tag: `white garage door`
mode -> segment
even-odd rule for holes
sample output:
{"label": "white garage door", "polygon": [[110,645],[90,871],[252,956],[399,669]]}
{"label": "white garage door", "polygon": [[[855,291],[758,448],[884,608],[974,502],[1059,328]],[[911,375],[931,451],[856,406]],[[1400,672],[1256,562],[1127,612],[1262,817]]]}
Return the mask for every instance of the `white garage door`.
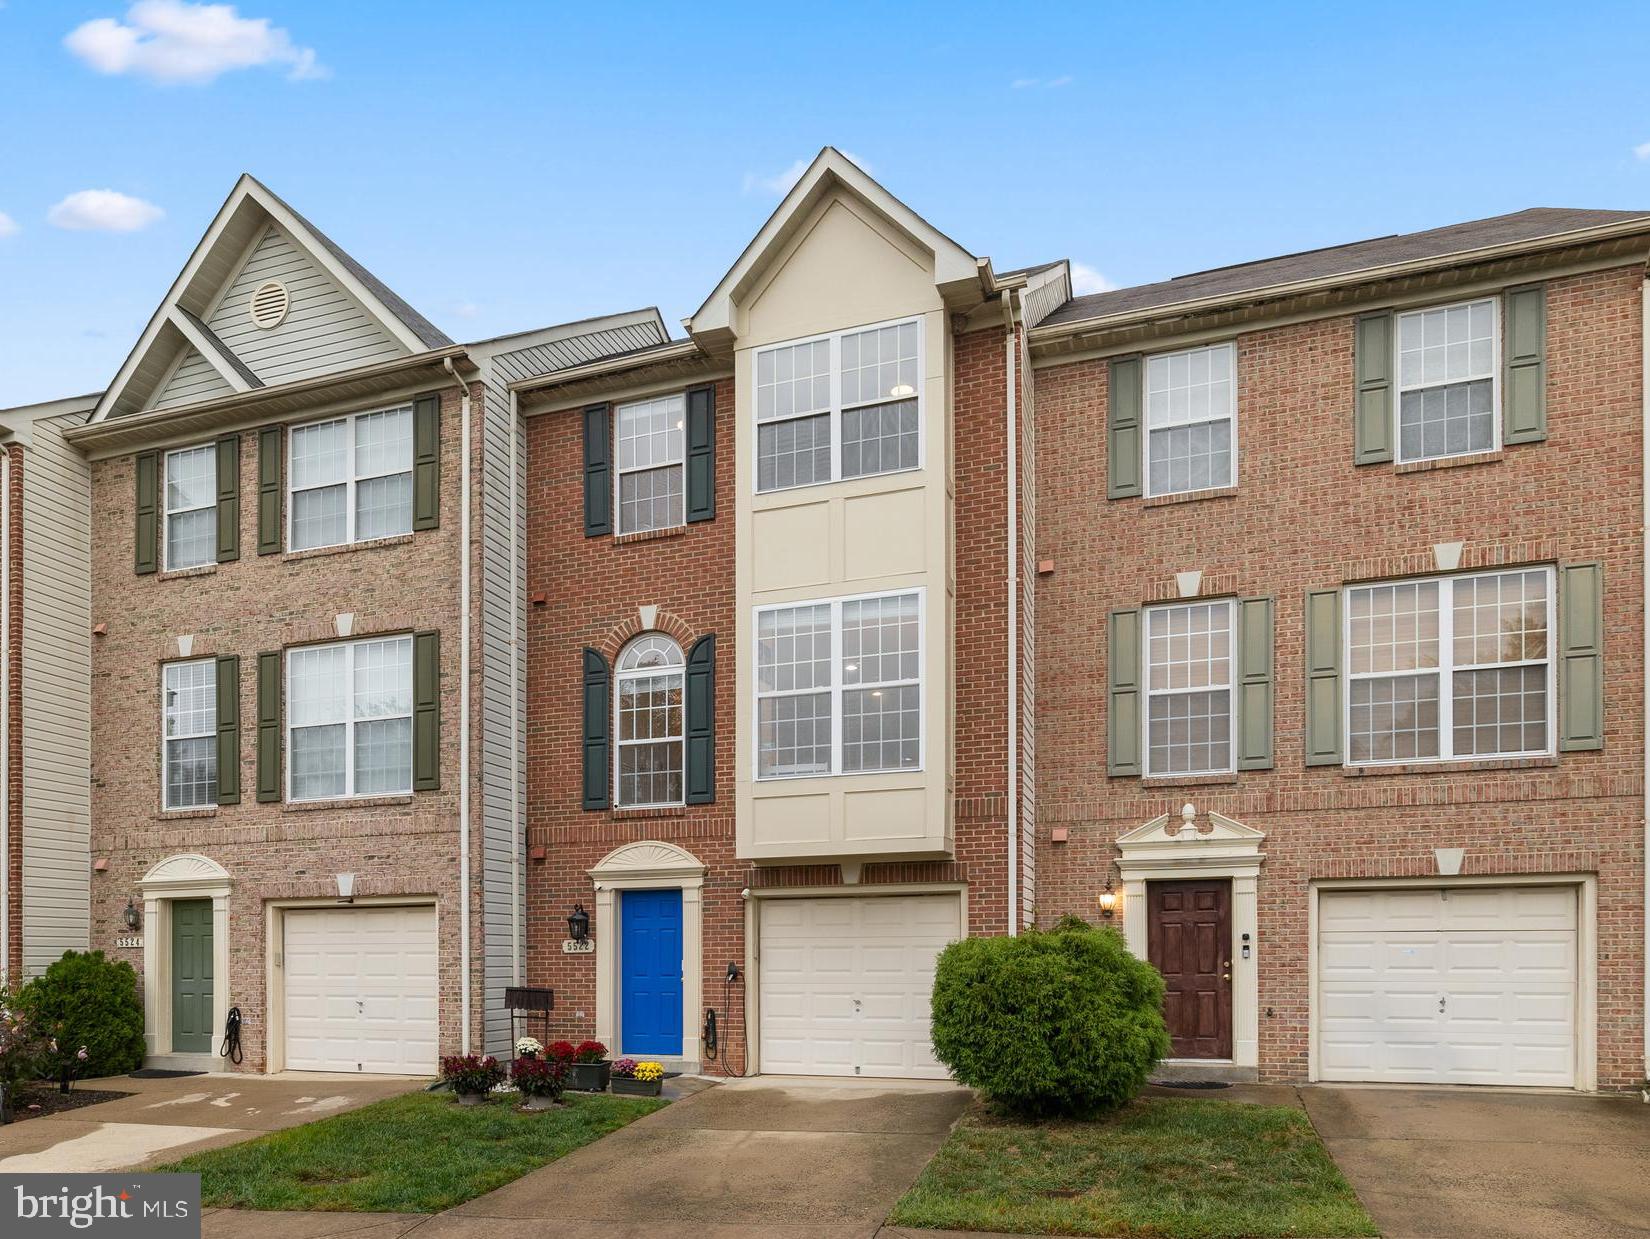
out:
{"label": "white garage door", "polygon": [[286,1065],[288,1069],[421,1075],[434,1074],[437,1066],[437,935],[433,906],[302,909],[284,912],[284,980]]}
{"label": "white garage door", "polygon": [[1471,887],[1322,892],[1319,905],[1319,1075],[1322,1080],[1568,1086],[1575,1080],[1577,981],[1577,902],[1574,887]]}
{"label": "white garage door", "polygon": [[760,912],[759,969],[760,1068],[764,1073],[880,1077],[946,1078],[948,1072],[934,1059],[928,1036],[931,993],[936,958],[944,946],[960,936],[960,899],[955,895],[764,899]]}

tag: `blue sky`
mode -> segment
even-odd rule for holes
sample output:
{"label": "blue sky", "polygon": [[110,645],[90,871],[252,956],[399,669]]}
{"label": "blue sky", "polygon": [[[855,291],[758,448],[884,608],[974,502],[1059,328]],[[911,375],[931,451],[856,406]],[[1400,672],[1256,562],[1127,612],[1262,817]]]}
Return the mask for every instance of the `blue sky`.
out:
{"label": "blue sky", "polygon": [[967,4],[650,6],[252,0],[213,14],[179,0],[0,0],[0,294],[0,406],[98,389],[107,383],[241,170],[255,173],[455,338],[470,339],[654,303],[672,324],[695,308],[777,202],[787,170],[828,142],[850,152],[914,209],[1001,269],[1065,255],[1114,285],[1539,205],[1650,209],[1650,6],[1489,4],[1356,6]]}

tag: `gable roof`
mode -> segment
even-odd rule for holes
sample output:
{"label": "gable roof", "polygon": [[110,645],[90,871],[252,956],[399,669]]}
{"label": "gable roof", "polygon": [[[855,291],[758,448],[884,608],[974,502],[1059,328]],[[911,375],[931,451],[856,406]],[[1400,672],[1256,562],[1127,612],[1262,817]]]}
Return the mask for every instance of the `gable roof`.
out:
{"label": "gable roof", "polygon": [[[218,299],[250,262],[255,247],[278,230],[342,304],[360,307],[352,311],[372,333],[378,357],[406,357],[453,346],[453,342],[344,250],[252,176],[242,174],[93,412],[92,422],[142,411],[157,395],[192,349],[223,381],[212,386],[242,393],[267,384],[208,324]],[[279,376],[271,380],[277,385],[289,379]]]}
{"label": "gable roof", "polygon": [[1044,320],[1042,326],[1050,327],[1212,298],[1238,295],[1306,281],[1351,275],[1403,263],[1443,258],[1504,245],[1538,240],[1639,219],[1650,221],[1650,212],[1533,207],[1524,211],[1412,233],[1391,235],[1198,272],[1155,283],[1107,291],[1071,299]]}

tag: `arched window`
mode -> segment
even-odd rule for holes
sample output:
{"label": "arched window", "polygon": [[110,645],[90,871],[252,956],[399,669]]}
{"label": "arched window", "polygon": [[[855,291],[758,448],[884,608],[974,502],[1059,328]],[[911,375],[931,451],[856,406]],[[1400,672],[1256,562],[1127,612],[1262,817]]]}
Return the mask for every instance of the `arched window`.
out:
{"label": "arched window", "polygon": [[683,803],[684,744],[683,739],[684,660],[680,647],[668,637],[655,633],[639,637],[624,648],[618,660],[615,731],[618,749],[615,772],[616,804],[622,808],[678,805]]}

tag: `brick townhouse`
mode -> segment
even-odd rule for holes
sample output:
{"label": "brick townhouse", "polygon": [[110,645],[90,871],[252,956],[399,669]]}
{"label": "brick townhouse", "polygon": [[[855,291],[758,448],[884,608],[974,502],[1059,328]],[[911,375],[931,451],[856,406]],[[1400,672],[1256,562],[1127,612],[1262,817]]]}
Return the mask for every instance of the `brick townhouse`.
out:
{"label": "brick townhouse", "polygon": [[[1165,974],[1176,1070],[1241,1078],[1625,1087],[1645,1074],[1645,287],[1650,215],[1542,209],[1073,298],[1066,262],[998,272],[827,148],[674,336],[650,309],[470,344],[454,343],[261,184],[241,180],[106,393],[0,417],[0,426],[48,425],[84,527],[90,592],[53,609],[91,706],[50,711],[86,739],[52,776],[86,791],[84,824],[42,853],[50,822],[29,819],[31,685],[25,587],[20,685],[8,674],[7,848],[25,857],[7,909],[26,943],[31,906],[61,909],[42,951],[90,941],[140,967],[155,1061],[212,1063],[231,1007],[242,1013],[243,1070],[430,1071],[437,1051],[507,1046],[506,986],[553,989],[552,1029],[689,1071],[935,1077],[926,1010],[935,956],[948,940],[1050,925],[1067,913],[1111,921]],[[28,488],[8,571],[30,582]]]}

